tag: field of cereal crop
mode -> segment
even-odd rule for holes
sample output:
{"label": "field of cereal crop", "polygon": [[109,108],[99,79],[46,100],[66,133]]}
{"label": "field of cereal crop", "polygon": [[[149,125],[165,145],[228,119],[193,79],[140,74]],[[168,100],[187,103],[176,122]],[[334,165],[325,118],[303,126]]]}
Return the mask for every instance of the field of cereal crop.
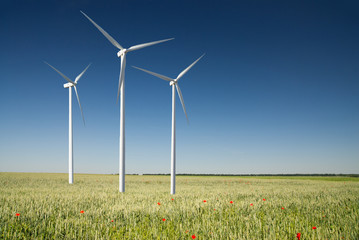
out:
{"label": "field of cereal crop", "polygon": [[69,186],[67,174],[24,173],[0,173],[0,238],[5,239],[131,239],[296,239],[300,232],[300,239],[359,239],[359,178],[313,177],[309,178],[301,177],[232,177],[210,176],[177,176],[177,192],[175,196],[170,195],[170,176],[126,176],[126,193],[118,193],[118,176],[110,175],[97,175],[75,174],[75,184]]}

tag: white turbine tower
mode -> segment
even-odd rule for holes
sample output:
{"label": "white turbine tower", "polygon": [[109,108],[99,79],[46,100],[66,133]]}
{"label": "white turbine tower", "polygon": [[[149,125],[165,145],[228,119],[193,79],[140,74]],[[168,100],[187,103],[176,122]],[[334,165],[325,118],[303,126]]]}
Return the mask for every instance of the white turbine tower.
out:
{"label": "white turbine tower", "polygon": [[173,79],[163,75],[156,73],[137,67],[133,66],[135,68],[148,73],[152,75],[162,79],[170,82],[170,86],[172,86],[172,121],[171,142],[171,194],[175,194],[175,187],[176,165],[176,150],[175,123],[175,89],[176,87],[177,91],[179,97],[185,114],[188,122],[188,117],[186,111],[185,106],[180,88],[178,84],[178,80],[194,66],[204,55],[203,53],[203,55],[190,65],[178,75],[176,79]]}
{"label": "white turbine tower", "polygon": [[121,50],[117,52],[117,56],[121,58],[121,68],[120,72],[118,89],[117,98],[117,103],[119,98],[120,92],[121,91],[120,116],[120,128],[119,151],[119,192],[125,192],[125,86],[124,82],[126,61],[126,54],[129,52],[160,43],[174,39],[174,38],[167,39],[146,43],[133,46],[127,49],[124,48],[103,29],[90,18],[84,12],[80,11],[108,40],[117,48]]}
{"label": "white turbine tower", "polygon": [[72,87],[74,88],[78,102],[80,108],[83,121],[83,122],[85,126],[85,122],[84,117],[77,90],[76,85],[79,80],[91,64],[88,65],[75,79],[75,81],[70,80],[70,79],[54,67],[49,64],[50,63],[44,62],[48,65],[63,77],[69,83],[63,84],[64,88],[69,88],[69,184],[73,184],[73,140],[72,119]]}

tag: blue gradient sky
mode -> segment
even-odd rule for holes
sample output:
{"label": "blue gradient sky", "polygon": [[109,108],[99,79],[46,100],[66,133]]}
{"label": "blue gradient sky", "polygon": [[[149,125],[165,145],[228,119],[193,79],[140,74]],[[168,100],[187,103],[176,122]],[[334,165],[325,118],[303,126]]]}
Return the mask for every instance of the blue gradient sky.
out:
{"label": "blue gradient sky", "polygon": [[118,173],[119,107],[116,102],[119,67],[116,48],[79,12],[84,11],[124,47],[157,40],[174,37],[175,40],[129,53],[127,58],[126,79],[126,173],[170,173],[171,88],[168,83],[132,68],[132,64],[173,78],[202,54],[207,54],[179,81],[190,121],[188,126],[177,96],[177,173],[224,173],[237,174],[260,173],[359,173],[359,1],[136,1],[14,1],[6,0],[0,2],[0,64],[1,80],[0,103],[0,171],[53,172],[68,172],[68,90],[63,88],[64,79],[42,62],[48,62],[73,79],[91,62],[91,66],[79,82],[78,88],[87,126],[83,126],[77,102],[73,98],[74,149],[75,173]]}

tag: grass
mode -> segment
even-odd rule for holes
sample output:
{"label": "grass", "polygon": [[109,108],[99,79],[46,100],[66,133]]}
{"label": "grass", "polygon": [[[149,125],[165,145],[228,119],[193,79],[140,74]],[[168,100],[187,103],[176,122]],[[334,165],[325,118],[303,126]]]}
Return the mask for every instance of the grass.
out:
{"label": "grass", "polygon": [[337,177],[261,177],[177,176],[177,195],[170,195],[170,176],[126,176],[126,193],[118,193],[118,176],[75,174],[75,184],[69,186],[67,174],[0,173],[0,238],[7,239],[155,239],[192,239],[192,235],[199,239],[296,239],[297,233],[301,233],[301,239],[359,239],[359,182],[351,178]]}
{"label": "grass", "polygon": [[280,179],[299,180],[310,180],[323,181],[346,182],[350,181],[351,182],[359,182],[359,177],[353,177],[333,176],[259,176],[251,177],[251,176],[247,178],[267,179]]}

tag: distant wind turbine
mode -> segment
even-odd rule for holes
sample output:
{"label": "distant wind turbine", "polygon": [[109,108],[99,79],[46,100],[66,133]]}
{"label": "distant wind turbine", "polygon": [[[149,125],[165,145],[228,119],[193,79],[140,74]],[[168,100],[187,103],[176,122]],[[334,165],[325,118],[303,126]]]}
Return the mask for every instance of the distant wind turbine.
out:
{"label": "distant wind turbine", "polygon": [[174,38],[167,39],[146,43],[133,46],[127,49],[124,48],[103,29],[90,18],[84,12],[80,11],[108,40],[117,48],[121,51],[117,51],[117,56],[121,58],[121,68],[120,72],[118,89],[117,98],[117,104],[118,102],[120,93],[121,91],[120,115],[120,129],[119,152],[119,192],[125,192],[125,86],[124,82],[126,61],[126,54],[129,52],[160,43],[168,41],[174,39]]}
{"label": "distant wind turbine", "polygon": [[175,89],[176,87],[177,91],[179,97],[185,114],[188,122],[188,117],[186,111],[185,106],[180,88],[178,84],[178,80],[192,68],[204,55],[203,53],[203,55],[190,65],[178,75],[176,79],[173,79],[163,75],[156,73],[137,67],[133,66],[135,68],[162,79],[170,82],[170,86],[172,86],[172,122],[171,143],[171,194],[175,194],[175,186],[176,166],[176,150],[175,123]]}
{"label": "distant wind turbine", "polygon": [[77,90],[76,85],[79,80],[91,64],[88,65],[75,79],[75,81],[70,80],[70,79],[54,67],[49,64],[50,63],[44,62],[48,65],[63,77],[68,83],[64,84],[64,88],[69,88],[69,184],[73,184],[73,140],[72,119],[72,87],[75,87],[74,88],[78,102],[80,109],[84,125],[85,125],[85,122],[84,117]]}

